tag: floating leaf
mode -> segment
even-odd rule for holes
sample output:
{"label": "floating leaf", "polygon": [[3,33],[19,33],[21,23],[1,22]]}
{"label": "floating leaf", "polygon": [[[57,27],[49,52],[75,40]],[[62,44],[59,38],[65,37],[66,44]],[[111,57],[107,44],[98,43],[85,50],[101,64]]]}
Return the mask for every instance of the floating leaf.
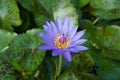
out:
{"label": "floating leaf", "polygon": [[23,34],[18,35],[14,40],[12,44],[10,46],[6,52],[7,56],[9,56],[9,59],[12,64],[17,70],[23,74],[23,76],[29,75],[33,74],[33,73],[41,63],[44,57],[45,53],[45,51],[41,51],[43,50],[39,51],[38,52],[37,47],[41,45],[39,44],[42,44],[42,41],[39,35],[38,36],[38,32],[42,31],[39,29],[33,29],[31,30],[30,30]]}
{"label": "floating leaf", "polygon": [[[53,7],[55,4],[57,0],[52,1],[54,0],[38,0],[37,2],[45,9],[47,13],[50,13],[48,14],[52,16],[53,14]],[[47,8],[46,6],[47,4]],[[50,5],[50,3],[51,3],[51,4]]]}
{"label": "floating leaf", "polygon": [[101,48],[106,48],[110,49],[119,50],[120,52],[120,40],[119,42],[120,38],[120,34],[119,36],[120,32],[120,27],[115,25],[111,25],[113,26],[108,26],[101,28],[97,28],[96,33],[95,41],[97,45],[98,44]]}
{"label": "floating leaf", "polygon": [[73,68],[72,69],[76,77],[80,80],[91,80],[96,79],[94,80],[98,80],[100,79],[96,76],[89,73],[90,72],[92,71],[94,66],[94,62],[91,57],[90,54],[84,53],[80,53],[82,54],[77,54],[73,56],[73,61],[72,66]]}
{"label": "floating leaf", "polygon": [[[88,34],[91,41],[94,47],[95,45],[96,48],[103,49],[109,52],[109,50],[114,53],[115,51],[115,54],[119,52],[120,50],[120,45],[119,47],[120,43],[120,40],[119,42],[120,37],[119,33],[120,35],[120,27],[115,25],[110,25],[112,26],[101,27],[93,28],[93,26],[90,30],[89,28],[91,27],[86,27],[86,28],[88,31],[87,35]],[[118,53],[116,57],[113,57],[119,59],[118,56],[119,55]],[[90,34],[92,30],[93,32],[94,30],[94,34]],[[113,56],[112,52],[111,54],[111,58]],[[109,55],[110,57],[110,54]]]}
{"label": "floating leaf", "polygon": [[[96,62],[98,67],[97,70],[98,76],[102,77],[101,78],[101,79],[108,80],[119,80],[120,78],[119,74],[120,72],[120,66],[119,62],[108,57],[103,56],[104,54],[110,53],[108,52],[104,51],[106,52],[99,53],[98,56],[93,56],[97,58],[97,61]],[[114,54],[114,53],[113,52],[113,54]],[[99,54],[100,54],[100,55],[99,56]],[[110,54],[108,54],[108,55],[109,55]]]}
{"label": "floating leaf", "polygon": [[89,41],[90,41],[94,44],[95,42],[96,47],[98,47],[100,49],[110,49],[120,51],[120,45],[119,47],[120,44],[120,40],[119,42],[120,37],[119,33],[120,35],[120,27],[116,25],[110,25],[112,26],[106,25],[108,26],[105,25],[104,27],[98,26],[100,27],[94,27],[92,23],[89,21],[84,21],[81,23],[87,23],[84,25],[80,25],[83,27],[87,30],[86,35],[88,38],[89,36]]}
{"label": "floating leaf", "polygon": [[13,25],[13,26],[17,26],[21,25],[21,20],[19,14],[19,10],[15,1],[16,0],[1,0],[0,5],[0,18],[2,22],[2,25],[6,27],[8,26],[9,27]]}
{"label": "floating leaf", "polygon": [[120,4],[119,6],[120,2],[119,0],[91,0],[90,4],[94,9],[95,7],[95,11],[92,12],[92,14],[100,18],[106,19],[110,20],[108,19],[119,19],[120,17]]}
{"label": "floating leaf", "polygon": [[[23,8],[24,8],[32,12],[34,16],[35,20],[35,24],[36,23],[38,27],[43,28],[43,24],[44,25],[46,21],[51,20],[53,20],[53,9],[55,5],[57,2],[57,0],[52,1],[54,0],[30,0],[29,2],[26,0],[21,0],[19,1]],[[46,6],[47,4],[47,8]]]}
{"label": "floating leaf", "polygon": [[37,25],[41,28],[42,27],[43,29],[43,26],[48,19],[48,18],[43,15],[38,15],[35,17],[35,21]]}
{"label": "floating leaf", "polygon": [[[88,36],[89,38],[89,43],[92,45],[89,45],[89,49],[88,51],[91,55],[96,64],[97,67],[96,68],[97,73],[100,78],[104,80],[116,80],[120,78],[119,76],[120,70],[119,71],[120,67],[119,63],[120,59],[120,45],[119,47],[120,43],[119,45],[120,40],[119,42],[120,34],[119,36],[120,32],[120,27],[115,25],[108,26],[104,27],[96,27],[96,28],[92,26],[90,28],[87,24],[86,26],[83,26],[86,28],[87,32],[86,34],[90,36]],[[93,31],[94,33],[94,34],[92,33]],[[86,22],[89,23],[91,22]]]}
{"label": "floating leaf", "polygon": [[62,73],[58,79],[59,80],[79,80],[77,78],[71,70],[67,70],[63,73]]}
{"label": "floating leaf", "polygon": [[90,0],[78,0],[80,8],[84,7],[84,6],[90,2]]}
{"label": "floating leaf", "polygon": [[17,34],[12,32],[9,32],[5,30],[0,29],[0,53],[4,51],[9,45],[15,37]]}
{"label": "floating leaf", "polygon": [[94,62],[89,54],[85,53],[81,53],[79,54],[75,54],[73,57],[73,64],[74,70],[80,70],[78,71],[82,72],[85,71],[83,72],[88,72],[92,71],[94,64]]}
{"label": "floating leaf", "polygon": [[[49,21],[54,19],[53,14],[54,16],[53,11],[54,7],[56,4],[58,0],[36,0],[36,2],[38,6],[38,11],[40,12],[35,13],[35,21],[39,27],[43,27],[43,26],[47,20],[48,21]],[[47,4],[47,8],[46,6]],[[50,3],[51,3],[51,4],[50,5]]]}
{"label": "floating leaf", "polygon": [[28,0],[30,1],[26,0],[19,0],[19,3],[26,9],[30,11],[32,11],[35,5],[34,2],[34,0]]}

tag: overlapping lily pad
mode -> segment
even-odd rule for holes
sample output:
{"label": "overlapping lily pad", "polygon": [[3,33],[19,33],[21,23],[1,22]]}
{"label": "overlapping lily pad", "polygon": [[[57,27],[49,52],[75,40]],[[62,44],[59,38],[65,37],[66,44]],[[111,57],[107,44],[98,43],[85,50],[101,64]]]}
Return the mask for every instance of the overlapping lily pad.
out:
{"label": "overlapping lily pad", "polygon": [[13,40],[17,34],[16,33],[5,31],[7,30],[0,29],[0,53],[4,51],[4,49],[5,51],[8,46],[9,48],[9,45]]}
{"label": "overlapping lily pad", "polygon": [[[119,44],[120,40],[119,42],[120,34],[119,36],[120,32],[120,27],[116,25],[114,25],[103,27],[96,27],[96,28],[92,26],[91,27],[92,27],[91,30],[89,26],[86,25],[86,27],[84,26],[88,31],[86,35],[89,36],[89,40],[90,38],[89,42],[92,46],[89,45],[90,49],[88,52],[91,54],[96,64],[97,68],[96,68],[98,76],[103,79],[106,80],[116,80],[120,78],[118,74],[120,73],[119,68],[120,70],[119,60],[120,62],[120,45],[119,47],[120,43]],[[94,30],[94,34],[90,34],[92,30],[93,32]],[[87,24],[90,23],[88,24],[92,24],[91,22],[87,22]]]}
{"label": "overlapping lily pad", "polygon": [[1,0],[0,3],[0,19],[1,21],[0,25],[1,23],[3,28],[8,30],[12,30],[12,25],[14,26],[18,26],[21,25],[21,21],[22,22],[20,18],[19,11],[19,9],[18,8],[15,0]]}
{"label": "overlapping lily pad", "polygon": [[120,17],[120,4],[119,6],[120,2],[119,0],[90,0],[90,4],[94,9],[95,7],[95,11],[92,11],[92,13],[93,15],[98,17],[101,18],[110,20],[111,19],[119,19]]}
{"label": "overlapping lily pad", "polygon": [[9,56],[9,59],[12,64],[17,70],[23,74],[23,76],[25,75],[29,75],[33,74],[34,70],[35,71],[42,61],[44,57],[45,53],[46,52],[41,50],[41,51],[36,50],[38,49],[36,48],[42,44],[42,42],[40,36],[39,37],[38,32],[42,31],[39,29],[32,29],[34,30],[30,30],[23,34],[18,35],[13,41],[13,42],[10,46],[6,52],[7,56]]}

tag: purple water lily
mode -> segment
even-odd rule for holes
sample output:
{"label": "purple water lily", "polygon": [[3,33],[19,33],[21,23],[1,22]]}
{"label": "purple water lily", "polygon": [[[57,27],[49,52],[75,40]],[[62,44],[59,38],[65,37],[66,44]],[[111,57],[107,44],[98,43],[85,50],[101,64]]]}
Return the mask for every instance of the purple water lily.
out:
{"label": "purple water lily", "polygon": [[69,62],[73,61],[72,60],[72,57],[71,52],[76,53],[77,53],[82,50],[86,50],[89,48],[82,46],[81,45],[81,44],[86,42],[88,40],[86,39],[79,39],[84,35],[85,31],[86,30],[84,30],[77,32],[78,27],[74,27],[73,23],[74,25],[74,22],[73,21],[69,21],[67,17],[65,18],[64,19],[63,23],[59,17],[57,17],[56,22],[57,23],[51,22],[53,21],[49,22],[45,22],[47,23],[43,26],[46,33],[41,33],[40,31],[39,35],[43,38],[44,42],[45,43],[41,46],[37,48],[40,50],[53,50],[52,55],[53,56],[63,55],[62,56],[63,58]]}

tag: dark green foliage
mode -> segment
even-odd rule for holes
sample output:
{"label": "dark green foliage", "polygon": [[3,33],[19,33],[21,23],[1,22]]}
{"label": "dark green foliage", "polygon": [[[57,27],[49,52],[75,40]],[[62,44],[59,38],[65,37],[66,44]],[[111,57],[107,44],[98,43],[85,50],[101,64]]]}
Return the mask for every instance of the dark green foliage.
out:
{"label": "dark green foliage", "polygon": [[29,29],[30,23],[30,16],[29,12],[24,9],[25,8],[21,8],[20,10],[20,14],[22,22],[22,23],[19,27],[15,28],[16,31],[20,33],[21,32],[27,31],[28,27]]}
{"label": "dark green foliage", "polygon": [[[47,51],[46,55],[47,55],[42,63],[41,64],[38,69],[39,70],[39,74],[38,77],[34,78],[38,80],[40,79],[43,80],[53,80],[54,78],[55,71],[56,67],[55,62],[56,61],[55,58],[51,58],[51,54],[50,56],[48,56],[49,53]],[[47,54],[47,53],[48,53],[48,54]]]}
{"label": "dark green foliage", "polygon": [[0,80],[55,80],[56,66],[57,67],[58,67],[57,63],[58,57],[52,57],[51,55],[51,51],[38,50],[37,48],[41,45],[43,44],[43,39],[39,36],[38,32],[43,32],[43,25],[44,25],[46,21],[55,21],[56,17],[58,16],[62,18],[62,19],[66,16],[71,20],[73,19],[76,26],[79,26],[79,30],[84,29],[86,30],[86,34],[85,34],[84,38],[88,39],[87,43],[83,44],[89,48],[89,50],[85,52],[80,52],[80,54],[74,54],[73,52],[72,59],[73,60],[71,63],[67,62],[64,59],[62,62],[62,69],[60,74],[56,79],[59,80],[120,80],[120,0],[0,0]]}
{"label": "dark green foliage", "polygon": [[[79,80],[94,80],[92,79],[96,80],[100,80],[98,77],[93,74],[88,73],[91,72],[93,69],[95,65],[95,64],[90,55],[91,54],[84,53],[80,53],[82,54],[77,55],[79,54],[74,55],[73,58],[74,59],[72,63],[73,63],[72,66],[73,71],[76,76]],[[77,64],[76,65],[76,63],[77,63]]]}
{"label": "dark green foliage", "polygon": [[16,80],[18,77],[18,75],[17,75],[15,70],[13,66],[6,60],[1,57],[0,58],[0,79],[3,80]]}

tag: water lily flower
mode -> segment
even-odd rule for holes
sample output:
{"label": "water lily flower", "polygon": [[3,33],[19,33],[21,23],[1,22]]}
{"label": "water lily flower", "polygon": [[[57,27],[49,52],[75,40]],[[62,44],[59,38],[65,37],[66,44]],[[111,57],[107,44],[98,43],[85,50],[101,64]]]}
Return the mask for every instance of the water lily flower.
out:
{"label": "water lily flower", "polygon": [[52,55],[53,56],[63,55],[62,56],[63,58],[69,62],[73,61],[72,60],[72,54],[70,53],[77,53],[82,50],[87,50],[88,48],[84,46],[80,45],[86,42],[88,40],[86,39],[79,39],[84,35],[85,31],[86,30],[84,30],[77,32],[78,27],[74,27],[74,23],[73,20],[69,21],[67,17],[65,17],[63,23],[59,17],[56,18],[56,23],[52,22],[53,21],[49,22],[45,22],[47,23],[42,27],[44,27],[45,33],[40,32],[39,35],[43,38],[44,44],[42,46],[38,47],[38,50],[53,50]]}

